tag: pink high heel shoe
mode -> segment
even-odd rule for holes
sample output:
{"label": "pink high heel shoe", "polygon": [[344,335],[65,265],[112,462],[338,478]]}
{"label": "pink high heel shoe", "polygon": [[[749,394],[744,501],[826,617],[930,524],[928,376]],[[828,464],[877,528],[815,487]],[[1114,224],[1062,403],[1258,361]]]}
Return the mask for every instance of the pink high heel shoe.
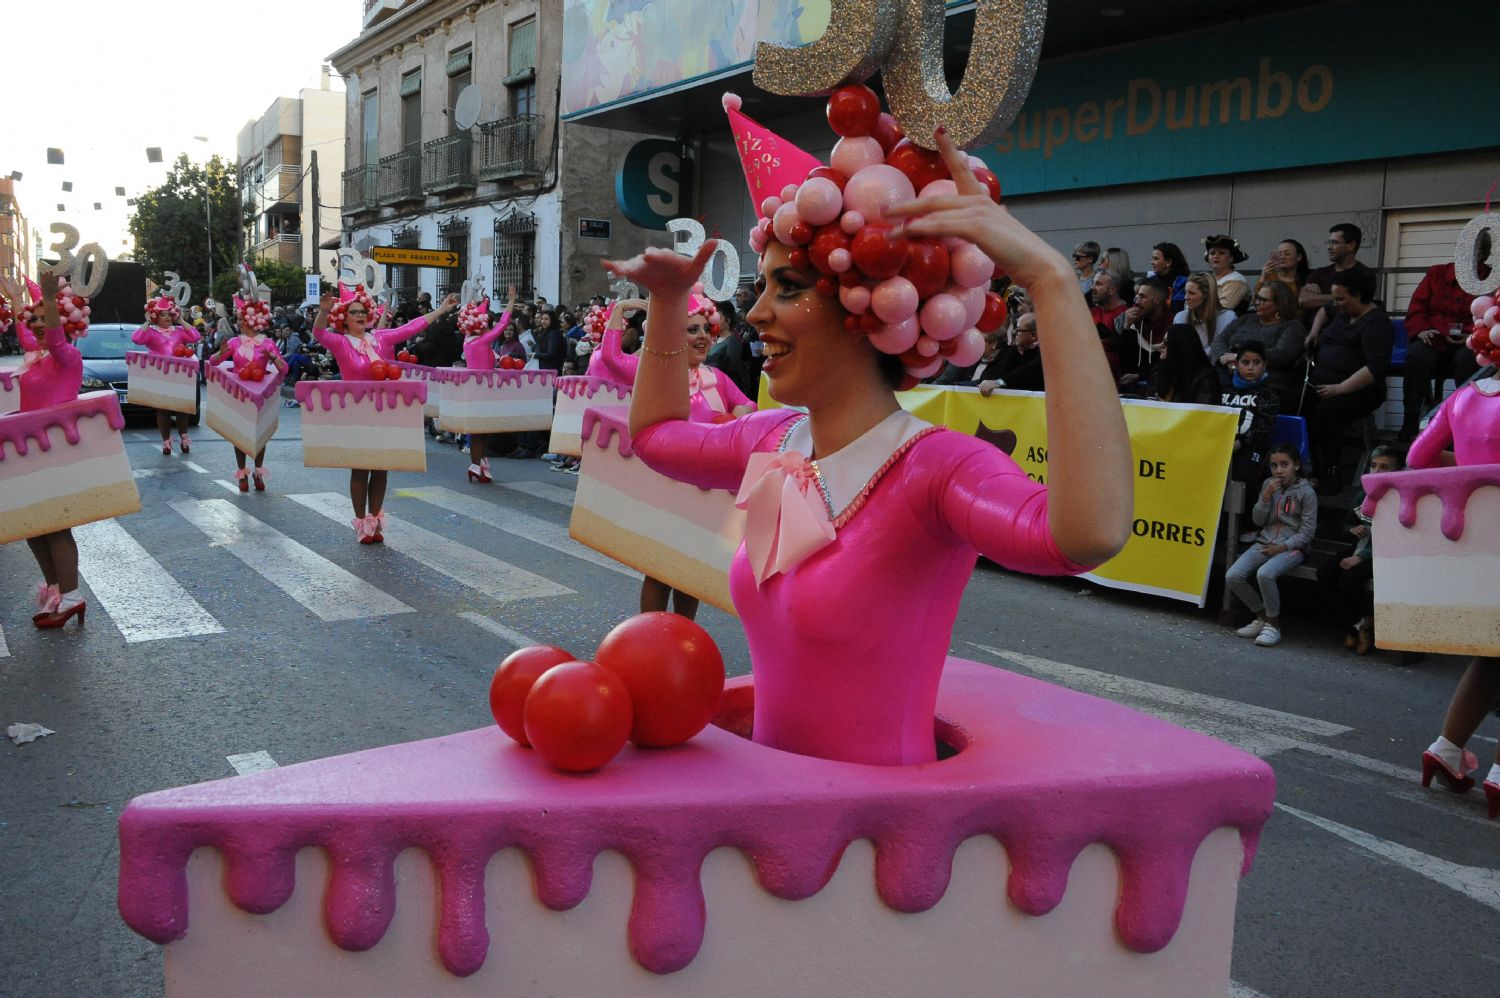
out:
{"label": "pink high heel shoe", "polygon": [[77,615],[79,626],[84,625],[87,605],[84,600],[80,599],[76,602],[66,607],[59,606],[50,612],[34,618],[34,625],[39,629],[55,629],[62,628],[70,618]]}
{"label": "pink high heel shoe", "polygon": [[269,472],[264,466],[257,466],[253,474],[255,491],[265,491],[266,483],[269,477]]}
{"label": "pink high heel shoe", "polygon": [[248,469],[242,467],[237,469],[234,476],[238,485],[238,490],[242,493],[248,493],[249,489],[249,474]]}
{"label": "pink high heel shoe", "polygon": [[492,483],[492,479],[485,468],[481,465],[475,465],[471,464],[467,470],[467,477],[470,483],[487,484]]}
{"label": "pink high heel shoe", "polygon": [[1465,748],[1462,758],[1462,772],[1455,771],[1438,755],[1430,751],[1424,751],[1422,759],[1422,786],[1426,787],[1430,785],[1434,776],[1438,776],[1448,790],[1457,793],[1467,793],[1475,784],[1474,777],[1467,775],[1478,768],[1478,758]]}
{"label": "pink high heel shoe", "polygon": [[1488,811],[1488,818],[1493,821],[1500,817],[1500,784],[1487,780],[1482,785]]}
{"label": "pink high heel shoe", "polygon": [[180,435],[180,444],[181,450],[184,455],[190,453],[190,440],[187,434],[184,433]]}
{"label": "pink high heel shoe", "polygon": [[383,532],[388,523],[387,516],[383,510],[372,514],[367,518],[371,521],[373,534],[372,543],[383,543],[384,539]]}
{"label": "pink high heel shoe", "polygon": [[162,453],[165,455],[170,455],[173,453],[171,441],[167,438],[162,440]]}
{"label": "pink high heel shoe", "polygon": [[43,618],[56,611],[60,602],[61,594],[57,586],[43,582],[38,585],[35,601],[36,611],[31,619],[36,623]]}
{"label": "pink high heel shoe", "polygon": [[373,518],[367,517],[356,517],[350,522],[356,532],[358,543],[367,545],[375,543]]}

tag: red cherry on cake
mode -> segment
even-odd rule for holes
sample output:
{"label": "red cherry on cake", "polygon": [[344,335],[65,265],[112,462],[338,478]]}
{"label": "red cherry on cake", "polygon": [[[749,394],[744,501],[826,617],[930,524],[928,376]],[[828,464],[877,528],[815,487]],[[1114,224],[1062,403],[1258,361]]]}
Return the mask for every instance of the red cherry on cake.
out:
{"label": "red cherry on cake", "polygon": [[946,168],[937,152],[920,147],[907,138],[903,138],[891,151],[886,158],[886,163],[898,169],[910,179],[916,191],[920,192],[927,184],[940,179],[950,179]]}
{"label": "red cherry on cake", "polygon": [[1001,200],[1001,186],[996,174],[987,169],[980,168],[973,171],[975,178],[985,185],[992,201],[998,204]]}
{"label": "red cherry on cake", "polygon": [[403,375],[403,370],[393,363],[388,363],[386,367],[386,380],[400,380]]}
{"label": "red cherry on cake", "polygon": [[384,380],[386,376],[386,363],[382,360],[375,360],[369,366],[369,379],[377,381]]}
{"label": "red cherry on cake", "polygon": [[975,326],[982,332],[991,332],[1000,328],[1006,321],[1008,309],[1002,296],[994,292],[986,292],[984,312]]}
{"label": "red cherry on cake", "polygon": [[880,110],[879,98],[870,88],[862,84],[839,87],[831,93],[827,105],[827,117],[830,127],[839,135],[845,137],[859,137],[871,135],[879,124]]}
{"label": "red cherry on cake", "polygon": [[949,283],[950,257],[946,247],[940,240],[910,240],[909,256],[900,274],[915,286],[920,298],[925,299],[943,290]]}
{"label": "red cherry on cake", "polygon": [[553,666],[535,681],[526,699],[523,713],[525,736],[539,755],[554,767],[571,772],[585,772],[599,768],[620,752],[631,734],[633,717],[631,695],[623,680],[612,670],[591,662],[572,661]]}
{"label": "red cherry on cake", "polygon": [[634,718],[629,737],[637,746],[668,747],[688,741],[708,724],[718,708],[726,678],[722,656],[709,633],[691,620],[674,613],[650,612],[631,617],[613,629],[601,643],[595,656],[597,663],[617,674],[629,690]]}
{"label": "red cherry on cake", "polygon": [[866,277],[881,280],[898,275],[907,261],[910,243],[904,238],[889,239],[890,227],[878,225],[867,225],[854,236],[851,245],[851,251],[856,265]]}
{"label": "red cherry on cake", "polygon": [[511,738],[521,745],[530,747],[524,728],[524,710],[527,697],[536,681],[545,672],[557,665],[576,660],[576,656],[559,647],[547,645],[534,645],[519,649],[503,659],[493,675],[489,690],[489,701],[491,712],[500,728]]}

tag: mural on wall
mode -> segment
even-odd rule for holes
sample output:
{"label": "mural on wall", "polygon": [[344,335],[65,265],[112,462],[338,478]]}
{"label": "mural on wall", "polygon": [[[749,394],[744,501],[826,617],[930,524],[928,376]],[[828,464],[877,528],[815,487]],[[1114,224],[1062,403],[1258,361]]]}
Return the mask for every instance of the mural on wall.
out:
{"label": "mural on wall", "polygon": [[798,46],[819,39],[829,23],[829,0],[564,0],[562,113],[567,116],[751,63],[759,40]]}

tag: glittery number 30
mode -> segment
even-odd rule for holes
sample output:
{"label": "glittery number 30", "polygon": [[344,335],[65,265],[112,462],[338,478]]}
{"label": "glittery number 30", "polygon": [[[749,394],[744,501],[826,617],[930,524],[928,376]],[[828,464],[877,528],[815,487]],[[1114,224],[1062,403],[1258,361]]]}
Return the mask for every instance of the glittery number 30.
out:
{"label": "glittery number 30", "polygon": [[[1455,251],[1456,279],[1463,290],[1477,297],[1492,294],[1500,289],[1500,214],[1486,212],[1471,219],[1460,234]],[[1480,237],[1483,232],[1489,236],[1488,256],[1483,262],[1489,263],[1490,271],[1488,278],[1481,279],[1478,272]]]}
{"label": "glittery number 30", "polygon": [[[703,272],[702,279],[705,297],[715,301],[724,301],[731,297],[738,286],[740,275],[740,263],[737,249],[727,240],[719,239],[713,254]],[[673,233],[675,252],[691,257],[697,253],[706,239],[706,233],[702,225],[696,219],[680,218],[670,220],[667,224],[668,230]],[[715,282],[713,278],[714,257],[723,257],[723,275],[721,281]]]}
{"label": "glittery number 30", "polygon": [[48,270],[68,281],[75,293],[84,297],[94,297],[103,289],[107,273],[108,259],[104,250],[97,243],[91,242],[78,248],[79,233],[75,228],[65,223],[52,223],[49,230],[60,238],[50,247],[51,252],[56,253],[60,262]]}
{"label": "glittery number 30", "polygon": [[166,293],[175,301],[179,308],[186,307],[191,300],[191,286],[182,280],[176,272],[166,271],[164,275]]}
{"label": "glittery number 30", "polygon": [[378,296],[384,289],[381,268],[366,255],[352,249],[346,248],[339,252],[339,283],[351,286],[361,283],[372,296]]}

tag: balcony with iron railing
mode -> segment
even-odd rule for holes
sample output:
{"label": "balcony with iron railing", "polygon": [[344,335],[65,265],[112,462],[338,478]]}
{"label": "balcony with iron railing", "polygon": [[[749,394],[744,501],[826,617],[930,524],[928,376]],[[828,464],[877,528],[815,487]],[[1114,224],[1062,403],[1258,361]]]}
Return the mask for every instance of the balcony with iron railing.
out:
{"label": "balcony with iron railing", "polygon": [[440,194],[473,189],[475,185],[475,173],[473,163],[473,143],[469,131],[462,131],[425,143],[423,148],[422,189],[425,193]]}
{"label": "balcony with iron railing", "polygon": [[347,215],[376,209],[379,205],[378,190],[379,166],[374,164],[370,164],[343,171],[342,176],[342,213]]}
{"label": "balcony with iron railing", "polygon": [[257,187],[256,193],[261,204],[266,206],[282,203],[294,205],[300,203],[299,190],[301,171],[296,167],[288,165],[281,165],[268,169]]}
{"label": "balcony with iron railing", "polygon": [[480,124],[480,151],[478,176],[482,180],[497,180],[540,174],[543,159],[539,149],[543,120],[540,115],[526,114]]}
{"label": "balcony with iron railing", "polygon": [[422,199],[421,179],[422,153],[420,148],[413,148],[380,159],[379,166],[378,189],[378,204],[385,206],[393,205]]}

